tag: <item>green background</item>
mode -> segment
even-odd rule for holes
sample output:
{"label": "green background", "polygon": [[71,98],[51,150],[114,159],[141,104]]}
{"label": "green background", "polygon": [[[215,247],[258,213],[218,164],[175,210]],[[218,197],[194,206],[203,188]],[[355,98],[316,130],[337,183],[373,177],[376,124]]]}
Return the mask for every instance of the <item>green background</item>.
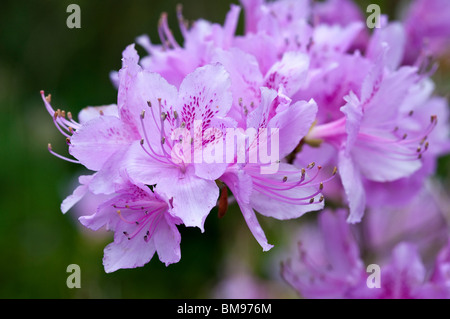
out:
{"label": "green background", "polygon": [[[48,153],[46,144],[50,142],[58,153],[67,154],[64,139],[53,125],[51,118],[46,111],[39,94],[42,89],[52,94],[52,105],[75,114],[85,106],[115,103],[117,93],[109,79],[108,73],[121,67],[121,51],[139,35],[147,34],[158,43],[157,24],[161,12],[168,12],[170,26],[179,40],[175,8],[177,3],[184,3],[184,17],[190,20],[202,18],[215,22],[222,23],[232,1],[199,0],[195,1],[109,1],[91,0],[66,1],[54,0],[8,1],[2,0],[0,10],[0,279],[0,298],[210,298],[214,288],[233,267],[247,267],[257,278],[271,285],[272,297],[289,298],[297,295],[278,278],[278,257],[289,240],[290,231],[296,228],[301,221],[281,222],[260,217],[269,240],[276,247],[264,254],[249,231],[240,213],[236,208],[230,209],[224,219],[218,219],[215,209],[207,218],[204,235],[197,229],[180,227],[182,259],[179,263],[166,267],[155,257],[145,267],[106,274],[102,265],[103,249],[112,239],[112,234],[98,234],[81,228],[72,211],[65,215],[60,212],[59,206],[63,198],[72,192],[76,175],[86,173],[78,165],[59,160]],[[68,29],[66,8],[71,2],[81,6],[81,29]],[[81,289],[70,289],[65,285],[68,274],[66,269],[69,264],[78,264],[81,269]],[[383,12],[394,13],[396,1],[377,1],[383,5]],[[438,75],[441,93],[448,89],[445,70]],[[448,159],[443,159],[440,166],[441,175],[447,175]],[[242,32],[242,14],[238,32]],[[370,1],[359,1],[362,6]],[[142,57],[145,53],[139,48]]]}

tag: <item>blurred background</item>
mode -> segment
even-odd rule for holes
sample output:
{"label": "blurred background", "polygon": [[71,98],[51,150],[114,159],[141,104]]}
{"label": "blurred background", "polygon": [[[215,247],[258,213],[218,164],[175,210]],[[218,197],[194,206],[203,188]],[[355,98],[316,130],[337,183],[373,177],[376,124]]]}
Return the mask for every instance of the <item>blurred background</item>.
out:
{"label": "blurred background", "polygon": [[[235,288],[248,283],[246,289],[255,289],[262,297],[283,298],[298,297],[278,276],[280,257],[289,242],[289,235],[302,221],[283,222],[259,217],[270,243],[276,247],[265,254],[250,233],[239,211],[233,206],[223,219],[218,219],[216,210],[207,217],[204,235],[197,229],[180,228],[182,257],[179,263],[165,267],[156,256],[145,267],[106,274],[102,266],[103,249],[112,239],[112,234],[83,230],[77,220],[77,206],[64,216],[60,211],[60,202],[74,190],[74,176],[84,173],[78,165],[59,160],[48,153],[46,144],[50,142],[58,153],[67,154],[66,142],[54,126],[40,98],[39,90],[52,94],[52,104],[76,115],[83,107],[115,103],[117,92],[109,80],[109,72],[121,68],[121,51],[139,35],[147,34],[157,43],[157,22],[162,11],[169,13],[169,24],[181,43],[175,12],[176,5],[182,2],[185,19],[193,20],[201,18],[222,24],[231,4],[239,1],[181,0],[136,0],[130,1],[66,0],[2,0],[0,15],[0,298],[203,298],[220,297],[224,290],[230,289],[229,273],[235,274]],[[70,29],[66,27],[67,5],[75,3],[81,7],[81,29]],[[68,264],[78,264],[81,269],[81,289],[69,289],[66,285]],[[438,92],[445,95],[449,88],[448,65],[435,76],[438,84]],[[380,3],[383,13],[394,14],[400,1],[357,1],[363,7],[370,3]],[[441,176],[447,177],[450,160],[444,157],[439,168]],[[238,31],[242,33],[243,20],[242,13]]]}

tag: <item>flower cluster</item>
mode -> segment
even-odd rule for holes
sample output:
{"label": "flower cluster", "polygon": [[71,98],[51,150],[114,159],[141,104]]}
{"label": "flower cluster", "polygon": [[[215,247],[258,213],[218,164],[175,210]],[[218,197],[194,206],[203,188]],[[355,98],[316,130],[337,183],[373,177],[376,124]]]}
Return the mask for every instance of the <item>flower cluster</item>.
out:
{"label": "flower cluster", "polygon": [[[328,212],[321,213],[321,227],[325,245],[336,268],[328,275],[326,257],[318,257],[323,265],[316,266],[301,248],[300,268],[285,264],[283,271],[285,278],[304,296],[353,296],[366,293],[361,285],[363,269],[356,241],[347,236],[352,223],[364,224],[376,210],[383,212],[385,207],[409,205],[414,198],[423,192],[426,182],[436,169],[437,158],[450,150],[447,100],[433,95],[434,84],[430,77],[435,68],[430,57],[445,54],[447,35],[430,28],[428,32],[420,27],[422,16],[439,16],[436,29],[449,21],[450,7],[446,1],[433,0],[433,5],[424,7],[430,14],[421,11],[425,1],[415,1],[403,21],[389,22],[386,16],[381,17],[382,27],[369,32],[362,12],[351,0],[329,0],[322,2],[303,0],[241,0],[241,6],[232,5],[223,25],[200,19],[191,24],[184,19],[181,6],[177,7],[177,17],[184,42],[179,45],[168,25],[168,14],[162,14],[158,27],[161,45],[153,43],[148,36],[139,36],[135,41],[149,53],[140,58],[133,43],[123,51],[122,69],[109,75],[118,92],[116,104],[82,109],[76,122],[70,113],[51,107],[51,95],[40,94],[58,130],[65,136],[72,159],[55,153],[49,143],[49,151],[59,157],[82,165],[94,173],[79,177],[80,186],[60,205],[64,214],[87,194],[101,198],[100,204],[78,219],[85,226],[95,230],[104,227],[115,232],[114,241],[106,247],[103,261],[106,272],[143,266],[157,253],[160,260],[168,265],[181,259],[179,225],[199,228],[203,233],[205,220],[213,208],[218,206],[219,218],[225,214],[229,202],[236,201],[251,232],[264,251],[272,249],[255,213],[282,220],[298,218],[306,213],[323,209],[326,201],[342,208],[335,214]],[[423,267],[412,244],[406,243],[394,248],[389,272],[401,271],[404,264],[417,264],[415,276],[422,280]],[[448,267],[448,247],[439,256],[432,283],[404,292],[416,296],[445,281],[440,271]],[[244,35],[238,35],[236,31],[242,8],[245,20]],[[397,296],[395,292],[385,290],[383,296]]]}
{"label": "flower cluster", "polygon": [[[282,277],[306,298],[365,298],[390,299],[431,298],[450,299],[450,243],[447,223],[442,213],[441,203],[432,194],[437,190],[429,184],[420,194],[407,205],[401,208],[388,207],[382,210],[372,210],[359,228],[346,222],[346,210],[342,209],[335,211],[325,210],[319,214],[318,225],[308,226],[297,236],[298,244],[294,259],[289,259],[282,264]],[[380,267],[378,281],[371,282],[370,274],[376,267]],[[370,263],[363,259],[363,254],[371,251]],[[364,232],[361,238],[357,239],[362,227]],[[363,252],[360,247],[365,247]]]}

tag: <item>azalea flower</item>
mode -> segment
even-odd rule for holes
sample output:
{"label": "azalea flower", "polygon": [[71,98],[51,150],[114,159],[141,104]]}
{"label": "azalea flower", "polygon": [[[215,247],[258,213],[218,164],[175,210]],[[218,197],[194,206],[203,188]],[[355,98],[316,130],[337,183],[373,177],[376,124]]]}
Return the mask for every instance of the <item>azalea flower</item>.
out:
{"label": "azalea flower", "polygon": [[240,12],[240,7],[236,5],[231,5],[231,9],[227,15],[223,26],[201,19],[197,20],[190,28],[182,13],[182,8],[180,4],[177,8],[177,16],[181,33],[185,42],[181,45],[177,43],[168,25],[168,17],[166,13],[163,13],[159,22],[158,31],[162,45],[153,44],[151,40],[147,35],[143,35],[137,38],[136,42],[142,46],[148,52],[149,56],[145,57],[140,61],[143,68],[159,74],[165,78],[169,83],[178,87],[186,76],[197,68],[210,63],[216,49],[229,49],[232,44]]}
{"label": "azalea flower", "polygon": [[[224,136],[225,129],[235,126],[234,122],[226,117],[231,106],[230,81],[229,76],[221,65],[214,64],[199,68],[185,78],[178,89],[170,84],[158,74],[140,70],[126,93],[133,99],[127,109],[130,114],[136,114],[132,118],[140,123],[141,139],[133,142],[126,156],[124,164],[127,172],[133,180],[148,185],[156,185],[157,191],[164,194],[173,201],[172,214],[181,219],[186,226],[198,226],[203,232],[205,220],[210,211],[216,204],[219,193],[215,180],[223,174],[228,164],[224,161],[217,163],[206,163],[201,156]],[[196,158],[199,151],[200,158]]]}
{"label": "azalea flower", "polygon": [[375,261],[380,270],[379,287],[370,288],[368,283],[371,272],[367,270],[359,249],[353,226],[346,222],[346,213],[343,209],[335,212],[327,211],[320,213],[318,229],[312,228],[303,231],[295,259],[290,259],[282,264],[282,276],[300,295],[306,298],[329,298],[364,299],[368,298],[383,299],[395,299],[446,298],[450,297],[448,269],[449,265],[449,245],[447,242],[435,257],[433,267],[427,269],[415,245],[409,242],[401,241],[394,247],[390,255],[385,259],[379,259]]}
{"label": "azalea flower", "polygon": [[[176,226],[198,227],[203,233],[206,218],[216,205],[220,218],[225,214],[230,190],[250,231],[265,252],[271,248],[256,214],[281,220],[294,219],[325,207],[325,198],[337,211],[319,213],[319,229],[306,227],[299,248],[300,258],[283,264],[283,278],[305,297],[346,298],[417,298],[427,296],[448,296],[448,236],[437,224],[444,224],[436,199],[424,187],[436,171],[438,158],[450,151],[448,101],[433,94],[435,86],[430,77],[437,66],[428,61],[428,54],[443,55],[448,45],[443,29],[447,6],[436,0],[424,7],[424,0],[413,2],[402,22],[381,17],[381,28],[368,33],[362,11],[350,0],[329,0],[318,2],[307,0],[241,0],[245,21],[244,34],[236,34],[241,8],[232,4],[222,25],[202,19],[189,23],[183,18],[181,5],[176,8],[183,43],[178,43],[169,27],[167,14],[163,13],[158,24],[159,44],[145,35],[135,39],[149,54],[141,59],[132,43],[123,50],[121,70],[110,74],[117,91],[117,103],[83,109],[75,120],[71,113],[51,106],[51,95],[40,94],[55,125],[66,140],[70,156],[63,156],[48,145],[49,152],[64,160],[81,165],[89,171],[78,177],[79,186],[60,205],[64,214],[80,201],[93,199],[80,220],[84,226],[96,230],[103,227],[114,232],[114,241],[104,249],[105,272],[144,266],[156,254],[167,265],[180,261],[180,234]],[[384,282],[380,290],[367,289],[367,273],[359,244],[374,252],[383,270]],[[416,240],[405,235],[413,228],[430,219],[435,236],[424,236]],[[433,252],[434,269],[425,258],[431,245],[442,250],[437,255]],[[357,238],[351,233],[358,228],[365,230]],[[402,225],[389,228],[392,220],[400,220]],[[418,212],[428,211],[427,216],[418,217]]]}
{"label": "azalea flower", "polygon": [[[307,168],[299,169],[287,163],[273,163],[269,166],[263,161],[231,165],[220,178],[229,188],[233,194],[253,235],[265,251],[273,247],[268,243],[265,235],[255,215],[254,210],[258,211],[260,214],[278,219],[288,219],[297,218],[307,212],[322,209],[324,198],[321,194],[324,183],[316,179],[317,173],[321,170],[320,166],[315,167],[315,163],[311,163]],[[249,136],[249,141],[245,153],[250,154],[250,158],[256,158],[255,152],[261,149],[261,145],[274,143],[279,141],[279,158],[283,158],[292,152],[303,135],[307,133],[315,117],[317,107],[314,101],[304,102],[298,102],[273,115],[272,111],[277,103],[277,93],[273,90],[262,88],[261,93],[261,105],[247,117],[247,129],[275,128],[279,130],[269,132],[263,139],[259,136]],[[264,169],[269,170],[270,174],[264,173]],[[316,173],[308,173],[314,169]]]}
{"label": "azalea flower", "polygon": [[346,116],[322,125],[316,125],[307,137],[313,140],[324,140],[336,148],[339,155],[338,165],[343,185],[350,207],[349,222],[355,223],[360,221],[363,215],[366,204],[366,199],[363,183],[363,177],[369,180],[377,182],[391,182],[411,175],[418,171],[422,165],[421,156],[428,148],[427,138],[437,124],[437,117],[433,115],[429,117],[427,125],[411,136],[403,130],[405,121],[414,114],[414,109],[409,108],[408,114],[402,110],[402,106],[410,91],[420,79],[415,68],[409,67],[403,67],[395,71],[386,70],[383,53],[373,65],[357,93],[351,91],[344,98],[347,103],[340,109]]}
{"label": "azalea flower", "polygon": [[136,182],[128,180],[127,183],[122,184],[112,197],[99,205],[94,214],[82,216],[78,219],[83,225],[93,230],[98,230],[104,226],[107,230],[114,231],[114,242],[105,247],[103,262],[106,273],[120,269],[141,267],[150,261],[156,252],[162,262],[168,265],[179,261],[181,257],[180,248],[181,237],[176,225],[181,224],[181,220],[170,214],[171,202],[147,186],[142,184],[138,186]]}
{"label": "azalea flower", "polygon": [[[364,247],[383,259],[400,241],[406,241],[415,245],[420,253],[425,256],[432,254],[437,248],[445,245],[448,240],[448,223],[447,218],[449,203],[446,191],[434,180],[428,178],[424,182],[412,184],[420,189],[406,199],[404,192],[411,188],[404,186],[406,183],[386,185],[385,193],[391,193],[390,195],[384,194],[383,198],[378,188],[375,196],[371,195],[367,198],[374,196],[361,226],[363,237]],[[396,201],[389,198],[396,195],[402,199]]]}

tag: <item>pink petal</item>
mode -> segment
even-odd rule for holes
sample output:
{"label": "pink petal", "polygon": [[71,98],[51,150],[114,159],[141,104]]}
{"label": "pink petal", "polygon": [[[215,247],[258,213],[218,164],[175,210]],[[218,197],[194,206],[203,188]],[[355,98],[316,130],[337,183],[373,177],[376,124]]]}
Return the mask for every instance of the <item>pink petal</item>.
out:
{"label": "pink petal", "polygon": [[112,116],[101,116],[88,122],[75,132],[71,138],[71,143],[69,149],[70,154],[79,160],[85,166],[89,169],[96,171],[100,170],[106,161],[115,153],[119,151],[124,151],[136,137],[132,134],[119,118]]}
{"label": "pink petal", "polygon": [[220,118],[226,117],[232,105],[232,96],[230,91],[231,82],[230,77],[223,66],[219,64],[213,64],[198,68],[194,72],[187,75],[181,84],[179,89],[178,106],[178,113],[186,124],[186,128],[189,129],[193,126],[193,120],[201,120],[206,126],[215,126],[220,123]]}
{"label": "pink petal", "polygon": [[280,159],[283,158],[293,151],[303,137],[307,134],[316,118],[317,110],[318,110],[317,105],[312,99],[309,102],[301,101],[292,105],[285,110],[276,114],[269,122],[268,126],[271,128],[279,128],[279,147]]}
{"label": "pink petal", "polygon": [[357,166],[353,162],[350,156],[346,154],[344,150],[339,151],[339,163],[338,168],[340,173],[341,179],[349,205],[350,214],[347,220],[350,223],[356,223],[360,222],[362,217],[364,213],[366,204],[365,193],[360,174]]}
{"label": "pink petal", "polygon": [[396,70],[399,66],[403,59],[406,41],[406,36],[405,31],[403,25],[399,22],[394,22],[375,30],[373,35],[368,46],[366,56],[374,61],[378,60],[377,59],[378,55],[382,54],[383,48],[382,42],[387,43],[388,47],[385,62],[387,67],[391,70]]}
{"label": "pink petal", "polygon": [[[110,243],[104,250],[103,265],[106,273],[110,273],[120,269],[134,268],[143,266],[151,260],[156,250],[154,242],[151,240],[147,242],[141,238],[136,238],[129,240],[122,234],[121,234],[124,239],[119,242]],[[116,229],[117,233],[122,229]]]}
{"label": "pink petal", "polygon": [[88,175],[90,176],[81,176],[79,177],[79,181],[80,185],[74,190],[73,194],[70,195],[66,198],[65,198],[61,204],[61,210],[64,214],[73,207],[76,203],[80,201],[88,191],[89,184],[93,177],[93,175]]}
{"label": "pink petal", "polygon": [[120,185],[124,182],[122,176],[125,169],[123,165],[123,161],[127,147],[122,152],[118,152],[114,153],[102,167],[102,169],[95,174],[92,180],[89,185],[89,190],[94,194],[106,194],[108,195],[114,193],[116,190],[116,186]]}
{"label": "pink petal", "polygon": [[[352,152],[353,161],[360,168],[360,172],[367,178],[370,180],[380,182],[388,182],[410,176],[414,173],[419,170],[422,165],[421,161],[418,157],[414,158],[414,151],[398,143],[390,143],[362,141]],[[407,154],[411,154],[409,159],[397,154],[398,152]]]}
{"label": "pink petal", "polygon": [[355,143],[359,133],[363,116],[363,112],[362,107],[360,102],[354,93],[350,91],[350,94],[344,98],[347,103],[339,109],[346,115],[345,129],[346,127],[347,138],[345,147],[348,154]]}
{"label": "pink petal", "polygon": [[[128,150],[124,160],[124,167],[126,167],[126,171],[130,178],[138,183],[149,185],[154,185],[166,175],[168,171],[178,171],[176,167],[170,164],[165,164],[157,161],[149,156],[142,148],[139,141],[137,141],[132,144]],[[175,176],[175,172],[170,174]]]}
{"label": "pink petal", "polygon": [[267,239],[257,219],[254,211],[250,204],[250,195],[252,191],[252,182],[251,177],[240,171],[236,172],[228,172],[223,175],[221,179],[229,188],[235,197],[238,204],[240,208],[244,218],[251,232],[257,241],[263,249],[263,251],[267,251],[271,249],[273,245],[268,244]]}
{"label": "pink petal", "polygon": [[103,115],[110,116],[114,116],[119,117],[118,108],[116,104],[110,104],[112,105],[97,106],[95,107],[89,106],[81,110],[79,114],[78,113],[78,117],[80,124],[83,124],[91,120],[99,117]]}
{"label": "pink petal", "polygon": [[281,60],[276,62],[267,73],[265,76],[265,86],[277,90],[281,87],[284,87],[287,96],[291,97],[305,84],[310,60],[307,54],[299,52],[291,51],[284,54]]}
{"label": "pink petal", "polygon": [[180,244],[181,240],[181,236],[172,218],[166,213],[159,223],[157,229],[152,237],[160,260],[166,264],[166,266],[173,263],[177,263],[181,257]]}
{"label": "pink petal", "polygon": [[245,111],[250,112],[260,104],[260,87],[263,83],[263,78],[257,61],[255,57],[236,48],[225,51],[217,48],[211,62],[217,62],[222,64],[230,75],[231,81],[231,90],[233,98],[233,105],[228,115],[239,122],[241,127],[245,127],[245,115]]}
{"label": "pink petal", "polygon": [[[412,67],[403,67],[395,72],[384,76],[380,84],[378,79],[373,82],[365,80],[363,84],[361,102],[365,103],[364,110],[364,125],[376,126],[391,122],[397,118],[400,110],[399,106],[407,96],[410,89],[417,80],[417,70]],[[370,94],[364,92],[369,92],[371,89],[366,89],[366,85],[370,87],[372,85],[374,88]]]}
{"label": "pink petal", "polygon": [[96,231],[105,226],[106,230],[112,230],[114,231],[119,221],[119,217],[117,213],[117,209],[112,206],[115,203],[111,201],[107,201],[98,207],[97,211],[93,214],[79,217],[78,219],[82,225],[92,230]]}
{"label": "pink petal", "polygon": [[174,216],[180,218],[187,227],[199,227],[202,232],[204,232],[204,223],[212,208],[216,206],[219,195],[219,188],[214,180],[206,180],[195,176],[193,167],[189,167],[184,174],[177,170],[166,171],[160,178],[156,184],[156,190],[166,195],[169,199],[173,199],[172,203],[173,207],[169,212]]}

